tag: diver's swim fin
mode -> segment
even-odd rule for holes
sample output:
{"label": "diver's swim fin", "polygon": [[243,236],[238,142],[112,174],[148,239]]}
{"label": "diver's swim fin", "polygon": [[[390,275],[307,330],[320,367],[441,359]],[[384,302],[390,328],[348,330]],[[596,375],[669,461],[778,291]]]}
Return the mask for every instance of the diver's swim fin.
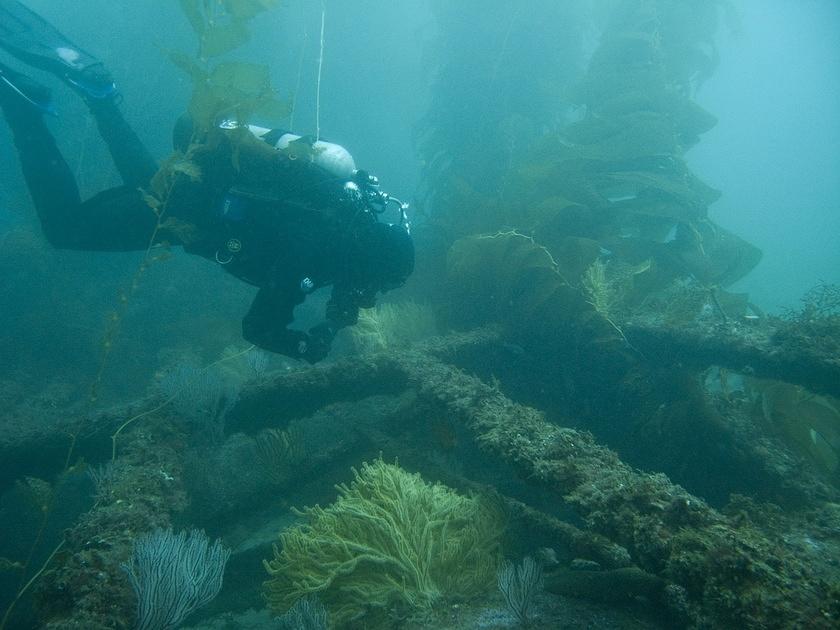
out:
{"label": "diver's swim fin", "polygon": [[52,73],[69,83],[72,87],[87,97],[95,99],[108,98],[116,94],[116,87],[111,76],[100,61],[71,42],[48,22],[16,0],[0,0],[0,46],[22,61],[32,66]]}
{"label": "diver's swim fin", "polygon": [[49,89],[27,76],[14,71],[0,62],[0,103],[5,99],[18,99],[18,102],[27,104],[36,110],[55,116],[56,111],[51,98],[51,94]]}

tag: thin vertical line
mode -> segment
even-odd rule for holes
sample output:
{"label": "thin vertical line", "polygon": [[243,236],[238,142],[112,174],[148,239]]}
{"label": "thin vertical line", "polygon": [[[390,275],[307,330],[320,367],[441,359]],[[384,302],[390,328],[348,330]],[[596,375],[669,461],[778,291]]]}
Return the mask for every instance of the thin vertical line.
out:
{"label": "thin vertical line", "polygon": [[324,54],[324,45],[325,39],[324,35],[325,31],[325,5],[323,0],[322,0],[321,5],[322,9],[321,18],[320,41],[320,50],[318,66],[316,97],[316,135],[315,133],[316,142],[320,137],[320,108],[321,86],[322,71]]}

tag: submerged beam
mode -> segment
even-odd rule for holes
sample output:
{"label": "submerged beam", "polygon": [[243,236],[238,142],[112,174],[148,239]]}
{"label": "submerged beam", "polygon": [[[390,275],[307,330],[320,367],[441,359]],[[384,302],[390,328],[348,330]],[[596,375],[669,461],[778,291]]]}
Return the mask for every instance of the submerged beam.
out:
{"label": "submerged beam", "polygon": [[751,325],[735,322],[731,320],[714,325],[674,326],[638,319],[626,323],[622,329],[629,342],[643,354],[647,360],[664,365],[680,364],[701,369],[715,364],[743,374],[783,381],[802,386],[815,393],[831,395],[840,398],[840,354],[828,351],[824,340],[810,337],[794,325],[778,326],[769,323]]}
{"label": "submerged beam", "polygon": [[496,388],[420,352],[406,352],[397,357],[381,357],[381,361],[398,365],[406,374],[407,383],[418,392],[418,397],[438,406],[471,430],[484,450],[515,466],[525,478],[554,492],[584,520],[589,529],[626,548],[639,568],[666,581],[661,599],[677,622],[695,627],[731,627],[736,624],[751,628],[790,627],[807,622],[812,627],[831,627],[829,592],[825,583],[815,576],[808,559],[781,545],[742,515],[730,518],[713,509],[663,475],[643,473],[623,463],[614,452],[597,443],[590,434],[549,423],[540,411],[511,401]]}

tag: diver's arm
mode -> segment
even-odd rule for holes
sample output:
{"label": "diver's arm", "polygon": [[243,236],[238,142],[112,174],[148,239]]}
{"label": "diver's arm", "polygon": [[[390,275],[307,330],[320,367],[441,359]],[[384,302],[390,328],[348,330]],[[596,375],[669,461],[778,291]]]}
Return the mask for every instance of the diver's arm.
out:
{"label": "diver's arm", "polygon": [[358,320],[359,306],[359,293],[339,285],[335,285],[326,308],[326,320],[309,330],[309,338],[311,347],[318,352],[326,356],[336,335],[342,328],[356,324]]}
{"label": "diver's arm", "polygon": [[288,325],[292,323],[294,307],[304,301],[305,294],[299,290],[284,290],[266,287],[260,288],[249,310],[242,323],[243,336],[246,340],[264,349],[294,358],[307,358],[306,353],[308,349],[308,336],[305,332],[288,329]]}
{"label": "diver's arm", "polygon": [[328,323],[335,328],[336,331],[347,326],[355,325],[358,321],[359,307],[359,292],[355,290],[345,286],[337,284],[333,288],[331,295],[326,307],[326,318]]}

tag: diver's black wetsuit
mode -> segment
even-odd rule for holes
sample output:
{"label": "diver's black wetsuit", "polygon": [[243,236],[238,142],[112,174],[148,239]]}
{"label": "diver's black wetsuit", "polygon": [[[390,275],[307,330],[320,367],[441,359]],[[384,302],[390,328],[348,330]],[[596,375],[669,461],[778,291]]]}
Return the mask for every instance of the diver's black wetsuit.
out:
{"label": "diver's black wetsuit", "polygon": [[[158,241],[165,240],[218,263],[235,276],[260,288],[243,322],[243,336],[252,343],[269,350],[312,361],[323,358],[337,329],[356,322],[359,307],[372,307],[376,293],[402,283],[413,269],[413,246],[404,230],[392,231],[345,193],[345,182],[306,159],[297,160],[241,129],[216,129],[191,159],[201,168],[201,180],[193,181],[187,174],[179,175],[166,201],[165,220],[158,232]],[[43,113],[19,86],[36,91],[41,87],[0,62],[0,106],[12,132],[24,175],[47,239],[57,248],[85,250],[118,251],[147,249],[159,219],[143,196],[159,167],[124,119],[107,87],[114,85],[97,60],[71,44],[51,26],[15,0],[0,0],[0,46],[28,63],[55,73],[76,88],[91,71],[100,75],[82,91],[124,183],[82,202],[75,180],[43,118]],[[333,285],[325,322],[306,333],[286,328],[293,320],[293,310],[313,289]],[[176,145],[183,147],[191,132],[176,125]],[[77,55],[72,66],[55,51]],[[279,136],[272,132],[264,138],[271,143]]]}

